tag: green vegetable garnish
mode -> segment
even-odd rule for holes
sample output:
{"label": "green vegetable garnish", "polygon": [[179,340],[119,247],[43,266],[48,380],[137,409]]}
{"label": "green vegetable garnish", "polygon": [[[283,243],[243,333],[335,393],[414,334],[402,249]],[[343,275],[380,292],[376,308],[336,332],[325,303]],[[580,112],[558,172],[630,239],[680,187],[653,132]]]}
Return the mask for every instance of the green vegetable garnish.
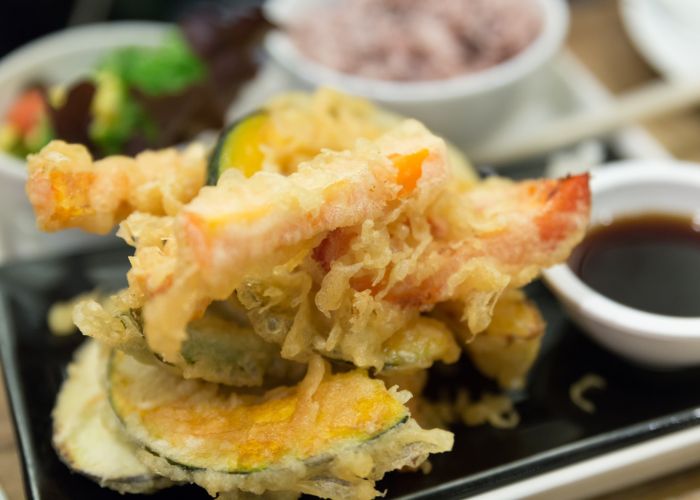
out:
{"label": "green vegetable garnish", "polygon": [[175,94],[204,79],[206,75],[205,65],[192,51],[179,31],[172,31],[166,37],[162,46],[154,47],[129,47],[118,50],[108,55],[100,65],[95,77],[96,93],[91,109],[93,117],[89,133],[91,138],[105,155],[121,153],[125,143],[137,133],[152,142],[156,137],[157,132],[153,122],[130,90],[134,89],[150,96],[158,96]]}
{"label": "green vegetable garnish", "polygon": [[138,130],[147,131],[149,127],[149,120],[142,108],[129,93],[124,81],[114,73],[104,69],[95,76],[96,92],[91,105],[91,113],[93,117],[89,131],[90,138],[97,144],[105,155],[120,153],[125,142]]}
{"label": "green vegetable garnish", "polygon": [[38,151],[47,144],[54,138],[54,133],[50,123],[48,117],[43,115],[35,127],[25,137],[24,143],[25,151],[22,152],[22,156]]}
{"label": "green vegetable garnish", "polygon": [[109,72],[119,77],[127,85],[135,88],[149,95],[155,95],[176,93],[204,79],[206,75],[206,69],[203,63],[194,53],[182,35],[179,31],[172,31],[167,36],[161,46],[155,47],[129,47],[118,50],[109,55],[100,66],[98,70]]}

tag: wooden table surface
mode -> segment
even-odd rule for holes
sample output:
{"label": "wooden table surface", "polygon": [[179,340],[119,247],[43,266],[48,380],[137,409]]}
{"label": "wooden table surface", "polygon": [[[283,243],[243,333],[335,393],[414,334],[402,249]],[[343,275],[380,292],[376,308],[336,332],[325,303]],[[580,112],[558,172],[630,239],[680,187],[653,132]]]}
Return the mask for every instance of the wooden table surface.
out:
{"label": "wooden table surface", "polygon": [[[624,32],[618,13],[616,0],[572,0],[572,20],[568,44],[570,48],[613,93],[621,93],[660,77],[636,52]],[[700,161],[700,108],[659,118],[644,124],[672,154],[681,159]],[[700,468],[695,468],[608,495],[599,499],[642,500],[664,498],[700,498]],[[4,391],[0,390],[0,484],[10,500],[23,500],[24,496],[19,462],[10,418]]]}
{"label": "wooden table surface", "polygon": [[[568,43],[569,47],[606,87],[616,94],[627,91],[661,78],[640,56],[629,41],[622,25],[616,0],[572,0],[572,19]],[[700,162],[700,108],[695,108],[687,111],[670,114],[642,124],[678,159]]]}

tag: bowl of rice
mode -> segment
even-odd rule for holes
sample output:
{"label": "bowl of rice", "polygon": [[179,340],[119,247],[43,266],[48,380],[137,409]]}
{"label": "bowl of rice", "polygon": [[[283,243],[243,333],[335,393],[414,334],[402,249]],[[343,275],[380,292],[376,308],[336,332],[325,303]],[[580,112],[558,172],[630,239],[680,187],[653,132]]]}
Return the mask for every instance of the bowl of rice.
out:
{"label": "bowl of rice", "polygon": [[297,83],[308,87],[329,86],[348,93],[369,98],[398,113],[417,118],[433,129],[463,146],[473,145],[493,132],[516,107],[525,85],[561,48],[568,28],[568,10],[564,0],[439,0],[428,2],[416,0],[272,0],[266,4],[266,16],[279,27],[266,37],[265,46],[273,61],[291,75]]}

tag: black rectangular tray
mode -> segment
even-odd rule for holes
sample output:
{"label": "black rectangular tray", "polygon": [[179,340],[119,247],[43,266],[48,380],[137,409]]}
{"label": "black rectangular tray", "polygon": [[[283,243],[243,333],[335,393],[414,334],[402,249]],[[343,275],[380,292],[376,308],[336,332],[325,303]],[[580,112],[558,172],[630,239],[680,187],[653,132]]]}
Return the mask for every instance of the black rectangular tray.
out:
{"label": "black rectangular tray", "polygon": [[[497,429],[487,426],[453,428],[456,438],[453,452],[432,457],[433,471],[428,475],[417,473],[391,473],[378,485],[387,489],[389,498],[462,498],[655,437],[700,424],[700,393],[697,389],[700,369],[665,372],[651,371],[629,363],[595,345],[571,324],[548,291],[538,282],[528,288],[529,295],[537,301],[548,323],[542,351],[524,390],[512,394],[521,418],[520,426],[512,430]],[[125,497],[97,485],[80,475],[71,473],[59,460],[51,446],[51,409],[73,352],[83,339],[79,335],[56,337],[48,332],[45,317],[51,304],[90,289],[112,290],[124,285],[130,250],[124,246],[85,254],[10,265],[0,269],[0,347],[4,372],[23,463],[27,498],[39,500],[116,499]],[[435,369],[428,388],[428,394],[465,385],[476,396],[482,391],[497,391],[494,385],[480,376],[466,363]],[[580,410],[569,399],[569,387],[587,373],[595,373],[606,379],[608,388],[589,393],[598,408],[592,416]],[[179,486],[153,495],[152,499],[209,499],[200,488]]]}

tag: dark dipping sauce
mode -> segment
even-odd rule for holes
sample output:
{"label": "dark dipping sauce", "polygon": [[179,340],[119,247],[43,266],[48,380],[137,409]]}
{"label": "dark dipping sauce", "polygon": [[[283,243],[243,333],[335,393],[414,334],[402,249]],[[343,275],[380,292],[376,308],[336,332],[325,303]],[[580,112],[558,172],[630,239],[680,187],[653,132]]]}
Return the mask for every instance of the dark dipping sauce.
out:
{"label": "dark dipping sauce", "polygon": [[583,282],[601,294],[619,303],[647,312],[680,317],[700,317],[700,231],[691,218],[665,214],[649,213],[617,219],[610,224],[591,229],[582,243],[573,251],[568,264]]}

